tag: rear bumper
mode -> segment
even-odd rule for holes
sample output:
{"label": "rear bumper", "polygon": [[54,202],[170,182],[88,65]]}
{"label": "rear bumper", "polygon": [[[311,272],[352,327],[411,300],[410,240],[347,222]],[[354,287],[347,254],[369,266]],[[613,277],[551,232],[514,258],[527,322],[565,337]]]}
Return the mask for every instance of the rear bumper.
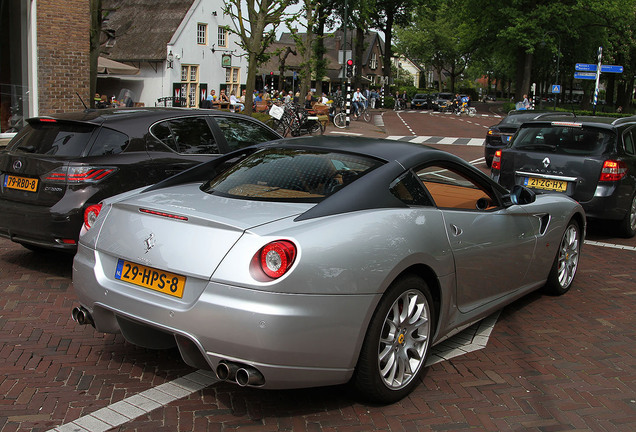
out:
{"label": "rear bumper", "polygon": [[597,219],[622,220],[629,210],[631,203],[632,192],[631,188],[618,184],[610,184],[606,185],[598,185],[594,197],[590,200],[586,202],[580,202],[586,213],[586,217]]}
{"label": "rear bumper", "polygon": [[[597,186],[594,196],[590,200],[584,201],[579,201],[576,196],[570,196],[579,202],[585,211],[586,217],[595,219],[622,220],[627,213],[631,204],[632,190],[630,186],[626,184],[617,183]],[[515,177],[513,182],[505,182],[498,171],[491,174],[491,178],[506,188],[511,189],[514,184],[522,184],[523,178],[518,176]],[[537,194],[550,193],[561,193],[533,189]]]}
{"label": "rear bumper", "polygon": [[[70,251],[76,250],[76,244],[83,221],[82,209],[75,209],[67,213],[62,214],[53,212],[51,207],[47,207],[4,200],[0,200],[0,236],[22,244],[28,244],[45,248]],[[76,242],[71,244],[62,242],[62,239],[74,240]]]}
{"label": "rear bumper", "polygon": [[[205,363],[214,371],[221,361],[244,364],[258,369],[264,377],[264,388],[297,388],[339,384],[347,382],[351,378],[371,315],[380,295],[303,295],[268,292],[205,281],[192,281],[193,285],[202,282],[205,287],[195,301],[190,303],[161,294],[152,292],[115,279],[94,251],[80,244],[73,265],[73,284],[80,302],[91,314],[97,331],[122,334],[130,342],[153,348],[149,345],[138,343],[142,338],[155,332],[174,338],[186,363],[198,367],[202,364],[194,362],[192,352],[185,353],[183,347],[190,344]],[[132,321],[135,325],[122,325],[122,320]],[[164,338],[156,348],[166,347]]]}

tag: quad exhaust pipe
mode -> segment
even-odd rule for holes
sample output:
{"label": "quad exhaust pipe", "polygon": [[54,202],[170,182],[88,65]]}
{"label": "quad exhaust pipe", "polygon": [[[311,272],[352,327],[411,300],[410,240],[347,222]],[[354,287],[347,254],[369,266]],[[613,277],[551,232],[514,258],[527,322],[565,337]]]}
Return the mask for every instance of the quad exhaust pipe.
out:
{"label": "quad exhaust pipe", "polygon": [[81,325],[85,325],[89,324],[94,327],[95,327],[93,319],[89,311],[82,306],[73,308],[71,316],[74,321]]}
{"label": "quad exhaust pipe", "polygon": [[251,386],[262,386],[265,382],[264,376],[262,374],[259,370],[253,367],[245,365],[240,365],[236,363],[223,360],[218,365],[216,369],[216,374],[218,379],[224,381],[235,381],[240,387]]}

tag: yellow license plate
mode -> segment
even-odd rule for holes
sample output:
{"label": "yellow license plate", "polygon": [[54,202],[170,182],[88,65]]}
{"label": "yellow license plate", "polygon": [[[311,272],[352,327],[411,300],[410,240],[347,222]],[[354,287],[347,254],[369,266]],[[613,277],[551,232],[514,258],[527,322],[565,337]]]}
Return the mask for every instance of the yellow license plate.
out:
{"label": "yellow license plate", "polygon": [[153,290],[176,297],[182,298],[185,286],[186,277],[181,275],[176,274],[119,259],[117,265],[115,272],[115,278],[139,286]]}
{"label": "yellow license plate", "polygon": [[38,184],[38,179],[9,175],[5,175],[4,182],[4,187],[14,189],[23,190],[31,192],[36,192]]}
{"label": "yellow license plate", "polygon": [[530,177],[525,179],[525,185],[531,188],[554,191],[565,192],[567,189],[567,182],[565,181],[556,180],[539,178]]}

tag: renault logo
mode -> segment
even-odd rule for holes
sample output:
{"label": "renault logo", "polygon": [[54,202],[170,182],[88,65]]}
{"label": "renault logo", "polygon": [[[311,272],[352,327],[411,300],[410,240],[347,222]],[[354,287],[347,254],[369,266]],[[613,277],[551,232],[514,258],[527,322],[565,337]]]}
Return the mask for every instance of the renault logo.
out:
{"label": "renault logo", "polygon": [[16,160],[13,164],[13,169],[16,171],[20,171],[22,169],[23,165],[22,161],[18,160]]}
{"label": "renault logo", "polygon": [[549,168],[547,167],[549,166],[551,162],[549,158],[547,157],[542,161],[545,168]]}

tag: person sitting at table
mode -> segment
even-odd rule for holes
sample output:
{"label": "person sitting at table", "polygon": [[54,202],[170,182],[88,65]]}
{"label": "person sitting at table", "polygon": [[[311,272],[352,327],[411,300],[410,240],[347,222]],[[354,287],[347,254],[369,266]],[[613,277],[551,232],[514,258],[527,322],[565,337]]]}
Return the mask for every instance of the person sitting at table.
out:
{"label": "person sitting at table", "polygon": [[244,109],[244,104],[240,103],[236,96],[234,91],[232,91],[230,95],[230,104],[231,106],[235,111],[238,106],[239,112],[242,112]]}
{"label": "person sitting at table", "polygon": [[225,90],[223,88],[222,90],[220,90],[219,98],[219,102],[223,108],[224,103],[225,104],[229,105],[230,101],[229,97],[225,94]]}

